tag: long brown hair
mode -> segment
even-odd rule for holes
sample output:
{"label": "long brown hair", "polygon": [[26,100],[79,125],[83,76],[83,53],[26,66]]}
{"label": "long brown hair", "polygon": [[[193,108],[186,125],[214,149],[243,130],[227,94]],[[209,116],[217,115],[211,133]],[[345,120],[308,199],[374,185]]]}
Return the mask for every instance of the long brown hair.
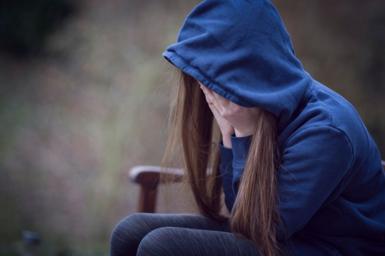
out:
{"label": "long brown hair", "polygon": [[169,123],[169,134],[161,165],[167,167],[170,157],[174,152],[177,145],[181,145],[183,154],[183,167],[186,173],[188,183],[191,188],[198,209],[201,214],[219,222],[229,221],[231,231],[239,237],[252,240],[262,255],[272,256],[280,254],[278,243],[276,239],[276,227],[279,221],[279,216],[277,212],[277,183],[276,172],[279,161],[279,155],[277,147],[277,135],[276,118],[268,112],[261,109],[259,116],[256,120],[256,128],[253,134],[243,174],[240,180],[237,195],[229,217],[225,216],[220,213],[222,206],[222,184],[219,169],[220,156],[219,151],[219,144],[220,135],[218,127],[197,81],[186,73],[180,71],[180,84],[177,89],[177,94],[171,108]]}

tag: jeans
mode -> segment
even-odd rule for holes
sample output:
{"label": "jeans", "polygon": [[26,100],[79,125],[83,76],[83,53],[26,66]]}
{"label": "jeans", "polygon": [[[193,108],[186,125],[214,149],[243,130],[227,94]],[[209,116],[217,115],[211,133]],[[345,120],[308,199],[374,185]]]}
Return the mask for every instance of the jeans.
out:
{"label": "jeans", "polygon": [[239,255],[248,256],[258,256],[259,254],[257,249],[251,240],[239,237],[230,232],[228,223],[221,224],[201,215],[196,214],[178,213],[133,213],[124,218],[114,227],[110,237],[110,256],[171,256],[175,255],[190,256],[202,255],[213,256],[235,256]]}

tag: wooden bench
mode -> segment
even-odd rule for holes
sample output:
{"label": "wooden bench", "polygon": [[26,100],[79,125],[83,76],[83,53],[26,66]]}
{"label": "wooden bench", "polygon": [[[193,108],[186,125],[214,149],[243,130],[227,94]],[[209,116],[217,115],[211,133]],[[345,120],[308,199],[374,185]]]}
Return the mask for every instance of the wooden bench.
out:
{"label": "wooden bench", "polygon": [[[156,206],[158,190],[159,184],[164,184],[166,180],[173,182],[177,182],[182,181],[184,170],[175,168],[161,168],[160,166],[142,165],[132,167],[129,171],[128,175],[130,181],[140,185],[140,191],[138,203],[138,207],[137,211],[142,212],[148,212],[152,213],[156,211]],[[385,161],[382,161],[383,167],[385,171]],[[160,174],[166,179],[160,179]]]}

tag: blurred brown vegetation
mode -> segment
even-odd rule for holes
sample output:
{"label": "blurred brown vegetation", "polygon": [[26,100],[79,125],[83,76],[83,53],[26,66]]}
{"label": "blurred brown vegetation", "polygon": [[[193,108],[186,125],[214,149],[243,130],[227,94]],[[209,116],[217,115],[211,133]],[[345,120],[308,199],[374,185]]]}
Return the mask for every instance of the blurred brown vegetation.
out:
{"label": "blurred brown vegetation", "polygon": [[[87,0],[62,29],[52,34],[44,47],[44,53],[23,59],[4,55],[0,60],[0,218],[2,225],[0,232],[0,255],[19,255],[21,231],[25,229],[39,232],[42,236],[41,255],[107,255],[109,234],[119,219],[136,210],[138,188],[128,183],[126,176],[128,167],[138,164],[159,164],[165,142],[169,106],[176,84],[173,68],[161,58],[161,53],[168,44],[174,42],[179,28],[186,14],[198,1],[149,0],[145,1],[95,1]],[[327,0],[308,1],[302,0],[293,1],[275,0],[291,34],[296,52],[310,74],[317,79],[340,93],[355,105],[385,157],[385,91],[384,87],[385,39],[385,2],[381,0],[364,1],[352,0],[333,1]],[[168,201],[161,198],[159,211],[193,211],[192,202],[184,200],[186,193],[172,193],[176,197]],[[179,186],[171,189],[183,191]]]}

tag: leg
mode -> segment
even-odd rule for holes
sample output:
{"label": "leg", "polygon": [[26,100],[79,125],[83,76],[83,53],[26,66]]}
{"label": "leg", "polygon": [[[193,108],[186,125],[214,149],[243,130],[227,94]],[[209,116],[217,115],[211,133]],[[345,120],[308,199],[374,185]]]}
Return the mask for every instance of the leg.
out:
{"label": "leg", "polygon": [[136,255],[137,247],[144,236],[154,229],[167,226],[176,227],[182,227],[217,230],[228,230],[227,223],[221,224],[207,218],[201,215],[195,214],[187,214],[181,213],[177,214],[167,213],[133,213],[123,219],[114,227],[110,239],[110,256],[123,256]]}
{"label": "leg", "polygon": [[176,255],[191,256],[199,255],[206,256],[235,256],[239,255],[250,256],[255,256],[259,255],[258,250],[251,240],[244,239],[236,237],[233,233],[222,231],[209,230],[178,227],[160,227],[148,233],[141,241],[138,248],[137,256],[172,256]]}

